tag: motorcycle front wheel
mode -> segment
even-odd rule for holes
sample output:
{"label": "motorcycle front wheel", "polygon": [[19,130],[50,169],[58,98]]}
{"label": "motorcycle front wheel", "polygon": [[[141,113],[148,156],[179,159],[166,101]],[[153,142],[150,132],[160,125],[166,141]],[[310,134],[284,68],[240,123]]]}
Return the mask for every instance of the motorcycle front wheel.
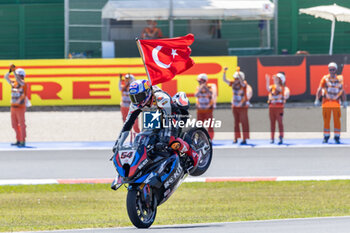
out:
{"label": "motorcycle front wheel", "polygon": [[155,219],[157,210],[157,201],[155,197],[156,196],[154,196],[152,204],[148,206],[142,201],[141,196],[142,194],[141,190],[137,189],[130,189],[129,191],[128,189],[127,200],[127,209],[128,215],[131,221],[135,227],[140,228],[149,228],[153,223]]}

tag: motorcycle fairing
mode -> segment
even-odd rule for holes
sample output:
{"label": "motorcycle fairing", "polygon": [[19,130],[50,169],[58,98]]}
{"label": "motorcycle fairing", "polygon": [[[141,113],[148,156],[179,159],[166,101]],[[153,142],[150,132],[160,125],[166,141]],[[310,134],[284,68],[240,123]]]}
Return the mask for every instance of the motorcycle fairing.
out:
{"label": "motorcycle fairing", "polygon": [[[118,153],[114,156],[113,161],[114,164],[120,176],[127,178],[131,178],[132,177],[136,174],[138,170],[142,169],[150,160],[147,159],[147,151],[146,147],[141,147],[141,149],[137,150],[124,150],[118,151]],[[125,165],[130,165],[128,174],[125,173]]]}
{"label": "motorcycle fairing", "polygon": [[164,182],[174,170],[174,169],[176,165],[179,161],[178,157],[177,157],[174,159],[169,172],[164,174],[164,175],[161,176],[161,181]]}
{"label": "motorcycle fairing", "polygon": [[[112,189],[116,189],[125,183],[129,184],[128,189],[139,187],[144,191],[144,187],[152,187],[156,190],[155,194],[159,201],[158,205],[164,203],[174,192],[178,186],[177,185],[184,177],[185,170],[182,167],[179,155],[175,153],[169,156],[165,157],[156,153],[152,157],[148,157],[147,148],[144,146],[133,152],[128,149],[124,150],[124,155],[122,150],[114,157],[113,161],[121,178],[116,180],[112,183]],[[144,198],[148,200],[147,203],[149,203],[148,194]],[[121,156],[125,159],[121,161]],[[128,159],[124,158],[126,157],[131,157]]]}
{"label": "motorcycle fairing", "polygon": [[111,188],[116,191],[116,190],[120,188],[123,183],[124,183],[120,175],[118,173],[116,177],[114,180],[111,185]]}
{"label": "motorcycle fairing", "polygon": [[[135,175],[137,173],[135,173],[138,169],[138,168],[141,163],[142,162],[147,159],[147,151],[146,147],[142,147],[142,150],[137,151],[136,155],[132,164],[131,165],[129,173],[129,177],[131,177]],[[138,158],[141,156],[141,159]]]}
{"label": "motorcycle fairing", "polygon": [[113,158],[113,162],[120,176],[125,177],[125,172],[123,168],[119,159],[119,153],[117,153]]}

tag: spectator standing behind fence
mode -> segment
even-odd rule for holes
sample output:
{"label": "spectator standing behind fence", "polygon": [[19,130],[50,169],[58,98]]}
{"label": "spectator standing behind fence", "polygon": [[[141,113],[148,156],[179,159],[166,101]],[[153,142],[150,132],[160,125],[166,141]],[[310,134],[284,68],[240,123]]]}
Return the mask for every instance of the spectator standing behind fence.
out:
{"label": "spectator standing behind fence", "polygon": [[286,81],[285,72],[280,72],[272,76],[273,78],[274,84],[270,85],[270,76],[266,73],[266,87],[268,92],[269,92],[268,96],[269,112],[270,123],[271,135],[271,143],[274,143],[275,131],[276,122],[277,120],[279,131],[279,145],[283,144],[284,130],[283,119],[284,109],[284,105],[289,97],[290,93],[289,88],[285,86]]}
{"label": "spectator standing behind fence", "polygon": [[152,20],[147,20],[147,22],[148,26],[144,28],[141,37],[143,39],[155,39],[162,38],[163,36],[161,29],[157,27],[157,22]]}
{"label": "spectator standing behind fence", "polygon": [[[121,111],[122,115],[123,122],[125,122],[129,111],[129,109],[131,102],[129,95],[129,87],[131,83],[135,80],[134,76],[131,74],[127,74],[123,77],[125,78],[123,81],[122,76],[121,74],[120,76],[119,85],[119,89],[121,92],[122,96],[120,106]],[[138,124],[138,120],[136,120],[134,125],[133,126],[133,130],[137,133],[141,132],[140,131]]]}
{"label": "spectator standing behind fence", "polygon": [[232,105],[232,110],[234,118],[234,131],[235,131],[233,143],[237,143],[239,138],[241,138],[241,134],[240,125],[242,125],[243,141],[242,139],[241,145],[246,145],[249,138],[250,138],[249,133],[248,106],[249,108],[250,103],[249,101],[252,96],[252,89],[245,79],[245,75],[241,70],[240,72],[240,67],[237,67],[235,72],[233,76],[234,80],[232,81],[227,80],[226,75],[227,67],[224,67],[223,80],[231,87],[233,92]]}
{"label": "spectator standing behind fence", "polygon": [[343,86],[343,75],[337,75],[337,70],[338,68],[336,63],[332,62],[328,64],[329,74],[325,75],[321,80],[319,87],[316,93],[315,105],[317,106],[321,105],[319,99],[322,92],[322,110],[324,125],[324,136],[323,143],[328,143],[330,136],[330,118],[333,111],[334,131],[334,139],[337,144],[341,143],[340,142],[341,123],[340,121],[341,115],[340,102],[340,98],[342,98],[342,103],[345,108],[347,107],[346,96]]}
{"label": "spectator standing behind fence", "polygon": [[[203,121],[209,120],[211,121],[213,117],[213,110],[216,106],[217,89],[215,84],[208,83],[208,78],[207,74],[203,73],[198,75],[197,80],[199,84],[196,91],[195,96],[197,98],[196,102],[197,112],[197,120]],[[211,123],[208,128],[208,132],[211,139],[213,139],[214,135],[214,130],[212,126],[211,128]]]}
{"label": "spectator standing behind fence", "polygon": [[211,25],[210,28],[209,32],[213,39],[220,39],[221,37],[221,20],[213,20]]}
{"label": "spectator standing behind fence", "polygon": [[[11,146],[25,147],[26,131],[25,116],[27,96],[27,85],[24,80],[25,76],[25,71],[20,68],[16,69],[15,65],[11,64],[9,70],[9,72],[5,74],[4,78],[11,86],[11,118],[12,126],[15,131],[16,135],[16,143],[12,143]],[[15,81],[11,80],[9,76],[13,72],[15,77]]]}

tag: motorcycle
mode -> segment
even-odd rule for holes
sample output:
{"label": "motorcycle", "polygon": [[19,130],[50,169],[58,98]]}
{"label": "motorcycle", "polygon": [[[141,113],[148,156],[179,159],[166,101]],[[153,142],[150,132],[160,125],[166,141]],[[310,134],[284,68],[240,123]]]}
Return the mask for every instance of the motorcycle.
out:
{"label": "motorcycle", "polygon": [[155,219],[157,211],[157,207],[166,201],[180,185],[188,175],[197,176],[201,175],[206,172],[210,165],[212,157],[212,143],[210,138],[206,129],[202,128],[191,128],[180,135],[199,155],[198,167],[194,168],[191,160],[188,156],[177,151],[166,145],[159,142],[159,131],[155,130],[144,130],[138,134],[130,145],[121,145],[112,158],[114,164],[118,173],[111,186],[112,189],[116,190],[123,185],[127,185],[127,198],[126,202],[128,215],[133,225],[139,228],[149,228],[153,223]]}

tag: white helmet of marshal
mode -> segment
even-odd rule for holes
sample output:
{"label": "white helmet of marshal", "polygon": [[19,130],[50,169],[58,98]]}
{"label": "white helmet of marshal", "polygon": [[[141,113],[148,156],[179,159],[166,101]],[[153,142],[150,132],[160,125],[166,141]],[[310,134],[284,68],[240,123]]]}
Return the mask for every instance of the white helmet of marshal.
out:
{"label": "white helmet of marshal", "polygon": [[135,79],[134,75],[130,74],[126,74],[124,77],[126,78],[124,79],[130,79],[132,81],[136,80]]}
{"label": "white helmet of marshal", "polygon": [[286,78],[284,73],[280,72],[279,73],[278,72],[276,76],[281,80],[281,81],[284,86],[286,79]]}
{"label": "white helmet of marshal", "polygon": [[19,75],[23,76],[24,78],[26,75],[24,69],[20,68],[19,68],[15,70],[16,74]]}
{"label": "white helmet of marshal", "polygon": [[198,81],[203,81],[207,82],[208,78],[207,74],[206,73],[202,73],[198,75],[197,80]]}
{"label": "white helmet of marshal", "polygon": [[337,64],[334,62],[332,62],[328,64],[328,68],[334,67],[337,71],[338,67]]}
{"label": "white helmet of marshal", "polygon": [[234,80],[235,79],[240,78],[243,80],[245,80],[245,75],[241,70],[240,72],[240,67],[238,66],[236,67],[236,71],[233,75]]}

